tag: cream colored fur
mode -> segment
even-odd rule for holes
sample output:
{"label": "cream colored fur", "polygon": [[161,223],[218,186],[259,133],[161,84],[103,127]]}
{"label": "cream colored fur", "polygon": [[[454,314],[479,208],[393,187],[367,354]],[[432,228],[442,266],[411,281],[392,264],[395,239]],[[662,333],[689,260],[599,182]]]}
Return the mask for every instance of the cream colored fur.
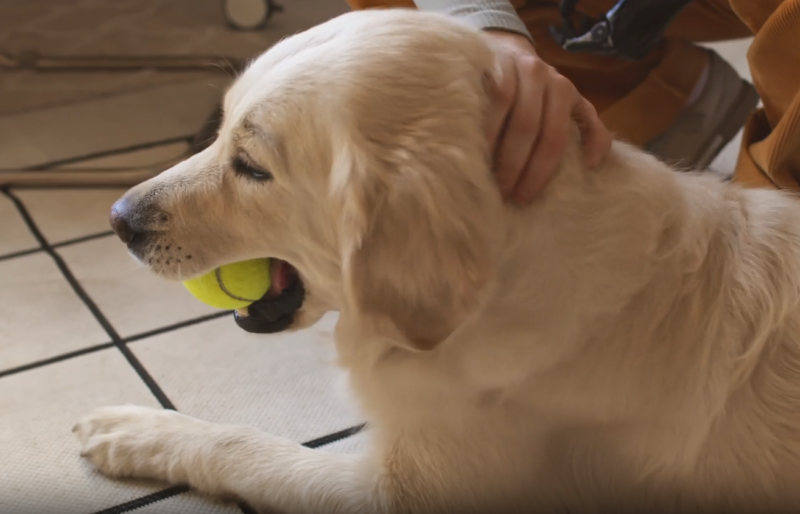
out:
{"label": "cream colored fur", "polygon": [[[486,81],[496,80],[493,52],[485,36],[439,16],[404,10],[351,13],[285,40],[257,59],[226,95],[224,126],[213,146],[127,193],[134,225],[149,232],[150,243],[139,256],[153,271],[172,279],[188,278],[227,262],[272,255],[296,265],[309,292],[295,329],[313,324],[325,311],[337,310],[336,348],[371,427],[372,445],[363,456],[329,454],[244,427],[211,424],[172,412],[125,406],[98,410],[75,426],[85,454],[103,473],[189,484],[200,492],[237,497],[260,509],[297,513],[501,512],[692,511],[779,511],[800,501],[800,204],[783,193],[740,189],[706,176],[676,172],[632,147],[617,142],[601,170],[585,171],[579,158],[577,135],[554,182],[529,209],[503,205],[489,171],[483,124],[487,106]],[[234,174],[229,162],[241,153],[275,176],[263,184]]]}

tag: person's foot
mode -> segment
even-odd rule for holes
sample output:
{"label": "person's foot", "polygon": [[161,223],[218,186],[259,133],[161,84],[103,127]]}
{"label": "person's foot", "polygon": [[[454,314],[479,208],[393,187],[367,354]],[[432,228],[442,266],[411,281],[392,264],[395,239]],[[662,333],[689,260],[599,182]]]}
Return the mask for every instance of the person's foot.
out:
{"label": "person's foot", "polygon": [[752,84],[742,79],[730,65],[715,52],[709,51],[708,77],[705,86],[696,101],[687,106],[667,130],[645,145],[645,149],[669,164],[680,168],[693,169],[705,169],[733,137],[737,134],[759,102],[759,97]]}

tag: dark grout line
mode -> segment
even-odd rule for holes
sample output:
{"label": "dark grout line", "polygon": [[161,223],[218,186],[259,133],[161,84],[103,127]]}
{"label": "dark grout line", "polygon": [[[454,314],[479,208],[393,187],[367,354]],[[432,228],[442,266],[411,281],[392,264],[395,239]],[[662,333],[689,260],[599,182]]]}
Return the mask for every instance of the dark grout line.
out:
{"label": "dark grout line", "polygon": [[77,163],[83,161],[105,157],[131,152],[149,149],[176,143],[181,142],[191,143],[193,135],[189,135],[171,138],[163,140],[148,142],[112,150],[108,150],[60,160],[52,161],[39,165],[21,168],[19,171],[27,171],[31,172],[52,170],[52,168]]}
{"label": "dark grout line", "polygon": [[[0,378],[22,372],[31,370],[51,364],[92,353],[117,346],[114,342],[108,342],[55,356],[17,367],[4,370],[0,370]],[[216,313],[188,320],[124,338],[122,341],[126,344],[194,325],[220,318],[231,314],[231,311]]]}
{"label": "dark grout line", "polygon": [[230,315],[233,311],[223,311],[188,320],[134,335],[124,338],[124,343],[130,343],[165,333],[208,321],[218,319]]}
{"label": "dark grout line", "polygon": [[[93,514],[121,514],[135,510],[157,502],[162,501],[187,492],[191,491],[190,487],[181,485],[172,487],[99,511],[94,512]],[[302,446],[310,448],[316,448],[353,436],[360,432],[365,428],[366,424],[361,424],[302,443]],[[259,514],[253,508],[243,503],[239,503],[237,507],[245,514]]]}
{"label": "dark grout line", "polygon": [[355,435],[362,431],[366,426],[366,422],[358,425],[314,439],[304,443],[303,446],[310,448],[318,448],[322,446],[330,444]]}
{"label": "dark grout line", "polygon": [[60,248],[93,240],[107,237],[115,235],[112,230],[102,232],[80,237],[67,240],[52,244],[51,247],[54,249]]}
{"label": "dark grout line", "polygon": [[136,510],[156,502],[165,500],[172,497],[188,492],[190,488],[186,486],[175,486],[132,500],[98,511],[92,514],[120,514]]}
{"label": "dark grout line", "polygon": [[[57,182],[49,182],[46,184],[27,184],[23,183],[17,184],[8,184],[7,187],[14,190],[92,190],[108,190],[112,189],[125,191],[134,186],[134,183],[125,184],[111,183],[98,183],[86,184],[65,182],[61,183]],[[0,169],[0,176],[3,173]],[[65,172],[70,170],[61,170]]]}
{"label": "dark grout line", "polygon": [[[143,93],[153,89],[156,89],[164,85],[149,85],[145,83],[122,91],[114,90],[99,92],[93,95],[89,99],[81,97],[39,105],[35,105],[4,113],[0,115],[0,119],[66,107],[72,107],[77,106],[98,100],[108,99],[112,99],[121,95]],[[220,72],[211,64],[207,70],[197,70],[189,73],[208,73],[215,75]],[[190,75],[184,75],[180,80],[176,80],[173,84],[186,84],[198,78],[183,78]],[[102,73],[114,74],[127,73],[138,73],[138,71],[110,70]],[[172,73],[184,73],[185,71],[178,70]],[[239,73],[234,70],[230,70],[234,73]]]}
{"label": "dark grout line", "polygon": [[20,251],[8,254],[2,255],[0,257],[0,261],[8,260],[44,251],[42,248],[32,248],[32,249]]}
{"label": "dark grout line", "polygon": [[[114,235],[114,232],[109,230],[104,232],[89,235],[64,241],[50,245],[52,249],[60,248],[110,236]],[[44,248],[39,247],[3,255],[0,255],[0,261],[7,260],[32,254],[45,251]]]}
{"label": "dark grout line", "polygon": [[115,346],[113,342],[109,342],[58,355],[53,357],[16,367],[4,370],[0,370],[0,378],[31,370],[77,357],[93,353],[102,350],[112,348]]}
{"label": "dark grout line", "polygon": [[176,410],[174,405],[134,354],[125,344],[122,339],[96,304],[82,287],[63,259],[50,245],[37,226],[21,200],[12,193],[7,187],[2,187],[0,191],[13,202],[34,237],[38,241],[42,248],[53,260],[76,294],[82,301],[105,331],[115,345],[144,382],[162,406],[167,409]]}

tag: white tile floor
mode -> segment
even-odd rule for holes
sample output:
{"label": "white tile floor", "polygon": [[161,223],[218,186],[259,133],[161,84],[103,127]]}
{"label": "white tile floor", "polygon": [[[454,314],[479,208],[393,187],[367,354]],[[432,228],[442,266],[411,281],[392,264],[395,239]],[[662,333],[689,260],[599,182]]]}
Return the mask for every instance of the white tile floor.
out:
{"label": "white tile floor", "polygon": [[[219,314],[194,300],[180,285],[155,279],[129,258],[123,246],[107,230],[108,209],[122,189],[10,189],[0,193],[0,413],[0,514],[121,512],[217,514],[242,512],[238,506],[213,503],[181,488],[164,489],[159,485],[110,481],[96,474],[78,455],[78,446],[69,428],[93,407],[130,403],[155,406],[174,406],[185,413],[213,421],[248,424],[299,441],[308,441],[355,426],[362,420],[341,386],[342,377],[331,362],[330,331],[335,318],[328,317],[306,332],[268,336],[248,335],[235,326],[228,313]],[[137,165],[175,156],[186,149],[184,142],[106,157],[76,165],[111,166]],[[746,76],[745,52],[749,41],[739,41],[715,46]],[[325,445],[330,451],[355,452],[366,443],[363,432]],[[735,139],[711,166],[722,174],[732,171],[739,142]]]}
{"label": "white tile floor", "polygon": [[78,456],[74,435],[69,431],[79,414],[104,405],[132,403],[155,407],[160,405],[117,348],[109,348],[0,379],[0,406],[4,415],[0,418],[0,477],[0,512],[11,514],[84,514],[96,511],[155,492],[161,488],[153,485],[120,483],[98,477]]}
{"label": "white tile floor", "polygon": [[19,198],[35,215],[35,221],[39,229],[50,244],[59,244],[91,234],[111,232],[108,223],[108,207],[125,192],[126,188],[108,188],[106,189],[38,189],[20,190],[16,193]]}
{"label": "white tile floor", "polygon": [[[3,514],[44,513],[87,513],[108,510],[126,502],[141,507],[151,495],[161,500],[141,509],[145,512],[237,512],[235,507],[215,504],[179,489],[163,493],[158,485],[114,482],[101,477],[80,459],[71,426],[94,407],[129,403],[173,407],[188,414],[211,421],[247,424],[303,443],[358,425],[362,420],[345,391],[342,374],[333,363],[332,330],[336,316],[328,316],[309,331],[261,337],[245,333],[236,327],[229,313],[221,313],[199,303],[178,284],[157,279],[134,263],[121,243],[105,229],[109,205],[120,195],[120,189],[10,190],[0,196],[7,208],[2,214],[3,226],[19,227],[9,234],[0,263],[0,413],[0,510]],[[331,445],[333,451],[356,451],[362,438]],[[12,253],[38,246],[34,236],[42,237],[43,248],[21,255]]]}
{"label": "white tile floor", "polygon": [[180,284],[165,281],[147,272],[127,254],[127,249],[114,237],[104,237],[61,248],[58,251],[86,292],[93,300],[121,337],[128,337],[138,333],[150,331],[177,321],[181,321],[209,314],[216,310],[196,301],[187,301],[186,292]]}
{"label": "white tile floor", "polygon": [[28,229],[23,220],[19,217],[13,204],[9,199],[0,196],[0,220],[2,220],[3,233],[0,239],[0,255],[6,255],[29,250],[38,247],[38,243]]}
{"label": "white tile floor", "polygon": [[154,142],[191,137],[202,127],[208,116],[221,101],[222,93],[231,80],[225,76],[211,76],[199,81],[184,81],[138,91],[0,117],[0,168],[24,168],[71,160],[76,158]]}

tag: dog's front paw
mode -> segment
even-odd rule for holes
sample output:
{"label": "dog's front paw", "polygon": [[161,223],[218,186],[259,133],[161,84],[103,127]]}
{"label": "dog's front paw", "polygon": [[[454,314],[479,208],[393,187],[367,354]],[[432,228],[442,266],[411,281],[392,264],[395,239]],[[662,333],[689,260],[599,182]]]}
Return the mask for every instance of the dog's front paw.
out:
{"label": "dog's front paw", "polygon": [[208,424],[173,411],[133,406],[99,408],[72,427],[82,446],[81,455],[86,458],[104,474],[114,477],[131,477],[157,480],[175,483],[186,483],[185,469],[182,464],[185,460],[186,453],[191,451],[191,445],[198,445],[198,437],[208,432]]}

